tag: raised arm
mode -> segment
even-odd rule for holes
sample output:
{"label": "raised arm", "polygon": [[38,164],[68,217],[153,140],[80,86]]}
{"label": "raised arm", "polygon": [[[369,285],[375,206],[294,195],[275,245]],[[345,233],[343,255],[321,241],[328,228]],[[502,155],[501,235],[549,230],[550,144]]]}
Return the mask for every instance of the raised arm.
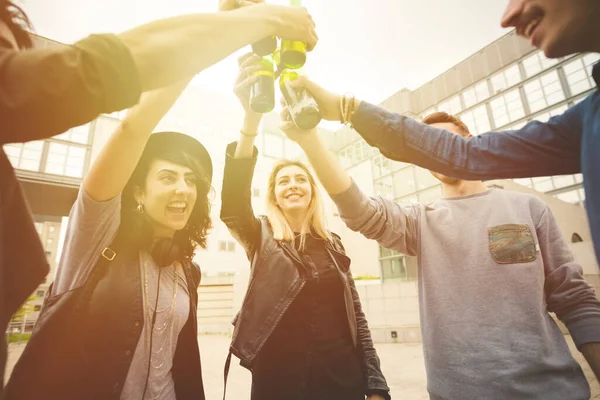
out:
{"label": "raised arm", "polygon": [[[446,175],[469,180],[512,178],[580,173],[580,153],[582,126],[581,114],[583,109],[591,106],[589,97],[561,115],[552,118],[546,123],[534,121],[519,130],[486,133],[469,139],[463,138],[444,130],[421,123],[400,114],[390,112],[380,107],[358,100],[354,101],[354,107],[350,115],[354,129],[372,146],[377,147],[384,156],[394,160],[411,163]],[[342,96],[331,92],[304,78],[293,82],[299,87],[304,87],[309,90],[318,103],[325,120],[341,121],[340,103]]]}
{"label": "raised arm", "polygon": [[174,85],[143,94],[140,104],[131,109],[103,148],[84,179],[83,186],[86,192],[92,199],[102,202],[113,198],[122,192],[137,164],[152,131],[175,102],[188,83],[189,78]]}
{"label": "raised arm", "polygon": [[203,70],[240,48],[270,35],[277,35],[306,41],[311,48],[317,40],[312,19],[304,8],[259,4],[226,12],[185,15],[152,22],[118,35],[94,35],[71,46],[59,46],[43,49],[19,50],[1,35],[7,30],[0,29],[0,120],[3,126],[0,143],[21,142],[53,136],[73,127],[91,121],[101,113],[109,113],[131,107],[137,103],[142,92],[173,84]]}
{"label": "raised arm", "polygon": [[261,59],[249,52],[238,59],[240,70],[235,85],[234,90],[245,112],[244,122],[240,132],[239,141],[228,145],[227,149],[222,191],[222,199],[221,218],[237,241],[244,247],[249,257],[256,251],[258,242],[260,238],[260,222],[255,216],[252,208],[251,195],[251,185],[258,152],[254,145],[262,115],[252,111],[249,102],[251,85],[258,78],[251,73],[262,69],[256,63]]}
{"label": "raised arm", "polygon": [[338,208],[341,218],[351,230],[359,232],[368,238],[376,240],[384,247],[396,250],[406,255],[416,255],[418,236],[418,209],[414,207],[402,207],[379,196],[369,197],[365,195],[338,162],[317,133],[317,129],[307,130],[298,129],[288,118],[286,108],[282,112],[282,121],[281,128],[291,140],[295,141],[302,147],[322,184]]}

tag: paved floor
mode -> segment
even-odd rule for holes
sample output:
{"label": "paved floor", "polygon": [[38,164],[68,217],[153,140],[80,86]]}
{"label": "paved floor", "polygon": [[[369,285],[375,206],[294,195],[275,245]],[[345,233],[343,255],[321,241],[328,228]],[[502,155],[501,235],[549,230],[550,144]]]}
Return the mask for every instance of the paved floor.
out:
{"label": "paved floor", "polygon": [[[389,385],[394,399],[413,400],[428,400],[426,389],[426,381],[421,344],[377,344],[376,348],[381,359],[382,367]],[[222,399],[223,379],[223,368],[230,340],[229,336],[213,335],[204,335],[199,337],[206,394],[208,400]],[[251,377],[249,372],[240,366],[234,356],[230,373],[227,397],[228,400],[242,400],[249,399]],[[575,350],[574,355],[582,366],[592,389],[592,399],[600,400],[600,386],[581,354]],[[9,345],[8,376],[23,349],[24,345]],[[568,335],[567,339],[572,350],[576,349]]]}

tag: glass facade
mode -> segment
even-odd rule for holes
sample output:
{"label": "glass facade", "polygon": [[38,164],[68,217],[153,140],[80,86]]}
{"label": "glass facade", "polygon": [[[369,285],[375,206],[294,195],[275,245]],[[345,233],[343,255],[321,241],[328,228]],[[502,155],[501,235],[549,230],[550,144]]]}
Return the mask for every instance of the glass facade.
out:
{"label": "glass facade", "polygon": [[50,139],[25,143],[8,144],[4,145],[4,149],[12,165],[17,169],[49,175],[50,180],[54,176],[81,179],[87,171],[89,155],[91,151],[92,133],[92,122],[69,130]]}

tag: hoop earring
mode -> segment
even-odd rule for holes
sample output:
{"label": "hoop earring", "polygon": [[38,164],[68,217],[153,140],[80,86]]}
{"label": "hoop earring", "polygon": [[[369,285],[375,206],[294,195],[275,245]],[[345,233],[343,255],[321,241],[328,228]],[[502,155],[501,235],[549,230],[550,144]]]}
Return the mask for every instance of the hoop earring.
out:
{"label": "hoop earring", "polygon": [[142,205],[140,202],[137,207],[137,211],[141,214],[144,214],[144,210]]}

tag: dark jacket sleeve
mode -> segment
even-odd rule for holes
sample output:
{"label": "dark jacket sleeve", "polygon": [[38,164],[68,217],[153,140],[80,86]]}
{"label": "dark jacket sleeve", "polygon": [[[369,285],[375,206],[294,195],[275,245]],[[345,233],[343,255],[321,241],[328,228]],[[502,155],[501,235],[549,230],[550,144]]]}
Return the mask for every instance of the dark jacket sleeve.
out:
{"label": "dark jacket sleeve", "polygon": [[[357,327],[357,338],[359,346],[359,350],[362,352],[367,386],[366,395],[378,394],[389,400],[391,398],[389,392],[390,389],[381,370],[380,360],[374,347],[368,323],[364,314],[358,292],[350,269],[346,274],[347,280],[350,287],[355,314]],[[338,235],[334,234],[334,240],[345,255],[345,249]]]}
{"label": "dark jacket sleeve", "polygon": [[353,119],[353,125],[356,130],[370,145],[378,148],[385,157],[398,161],[410,163],[460,179],[475,180],[516,178],[568,174],[581,172],[580,151],[583,126],[582,117],[584,109],[590,106],[591,96],[561,114],[552,118],[546,123],[532,121],[519,130],[496,132],[488,132],[468,139],[439,128],[427,125],[397,113],[390,112],[380,107],[364,102],[360,106]]}
{"label": "dark jacket sleeve", "polygon": [[19,51],[7,48],[0,48],[0,119],[2,126],[0,133],[0,144],[15,142],[23,142],[45,138],[59,134],[72,127],[84,124],[96,118],[100,113],[108,113],[131,107],[138,102],[141,90],[137,68],[130,52],[116,35],[93,35],[71,46],[57,45],[52,47]]}
{"label": "dark jacket sleeve", "polygon": [[261,226],[260,222],[255,216],[252,208],[251,195],[251,184],[257,159],[258,151],[255,146],[252,158],[245,158],[237,159],[233,158],[237,146],[237,142],[233,142],[227,146],[222,191],[222,201],[220,217],[236,240],[244,247],[250,260],[255,252],[260,241],[260,236]]}
{"label": "dark jacket sleeve", "polygon": [[352,295],[357,325],[358,341],[364,357],[365,372],[367,383],[367,395],[375,394],[379,394],[390,400],[389,389],[386,380],[381,370],[380,360],[374,347],[369,328],[364,312],[363,312],[360,300],[352,274],[348,271],[347,276]]}

